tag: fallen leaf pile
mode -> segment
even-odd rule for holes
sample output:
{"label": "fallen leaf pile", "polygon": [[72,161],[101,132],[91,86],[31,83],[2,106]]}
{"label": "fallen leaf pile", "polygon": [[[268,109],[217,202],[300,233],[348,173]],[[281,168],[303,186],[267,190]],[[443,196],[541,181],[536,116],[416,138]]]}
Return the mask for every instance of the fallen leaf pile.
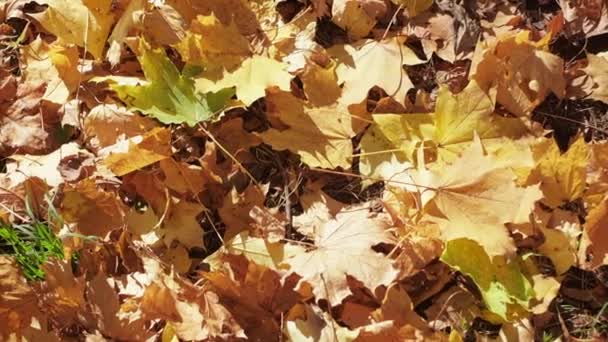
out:
{"label": "fallen leaf pile", "polygon": [[518,1],[374,0],[2,0],[0,10],[0,227],[17,231],[34,221],[46,224],[63,243],[64,258],[51,257],[40,266],[44,279],[29,279],[12,240],[0,238],[0,341],[457,341],[498,340],[502,341],[603,340],[608,338],[608,34],[608,4],[601,0]]}

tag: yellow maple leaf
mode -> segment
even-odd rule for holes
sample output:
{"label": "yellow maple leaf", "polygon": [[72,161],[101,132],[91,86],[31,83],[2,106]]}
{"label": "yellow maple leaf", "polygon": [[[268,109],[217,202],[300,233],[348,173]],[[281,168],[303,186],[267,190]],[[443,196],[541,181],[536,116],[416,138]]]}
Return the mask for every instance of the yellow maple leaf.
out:
{"label": "yellow maple leaf", "polygon": [[336,64],[332,63],[326,67],[323,67],[313,62],[309,62],[305,66],[300,76],[300,78],[303,84],[303,89],[310,104],[314,106],[323,106],[333,104],[340,96],[342,91],[338,84],[336,72],[335,73]]}
{"label": "yellow maple leaf", "polygon": [[[490,94],[483,91],[473,79],[462,92],[455,94],[451,93],[447,87],[440,87],[434,114],[377,114],[373,116],[374,122],[362,138],[361,149],[360,169],[362,174],[376,178],[384,178],[387,174],[382,174],[378,171],[380,166],[391,162],[392,154],[397,162],[410,161],[415,161],[413,154],[416,148],[428,140],[437,150],[438,159],[449,162],[453,161],[463,149],[467,147],[476,133],[490,149],[499,148],[504,144],[503,137],[516,139],[527,133],[527,129],[518,118],[506,118],[494,113],[494,100],[492,96],[494,92],[490,89]],[[426,149],[425,155],[431,157],[433,149]]]}
{"label": "yellow maple leaf", "polygon": [[162,235],[166,245],[170,246],[173,241],[177,241],[187,248],[191,248],[195,247],[204,248],[203,239],[204,232],[198,221],[197,216],[207,209],[200,204],[183,200],[172,206],[163,225],[158,231],[159,235]]}
{"label": "yellow maple leaf", "polygon": [[483,247],[490,256],[499,255],[514,255],[515,246],[504,224],[509,223],[520,223],[527,222],[537,200],[543,197],[538,185],[523,188],[516,185],[515,176],[511,170],[505,168],[492,157],[485,154],[480,140],[476,139],[455,162],[431,172],[430,177],[419,171],[412,172],[412,177],[418,187],[422,205],[432,202],[441,214],[431,213],[428,218],[440,225],[443,239],[447,241],[463,238],[475,240]]}
{"label": "yellow maple leaf", "polygon": [[418,58],[412,50],[405,46],[401,38],[391,38],[382,41],[368,40],[363,40],[351,45],[345,45],[335,46],[328,50],[329,54],[338,60],[336,71],[339,83],[344,83],[341,101],[345,104],[358,104],[366,98],[369,90],[375,86],[379,86],[390,96],[399,102],[403,104],[407,92],[413,85],[402,65],[414,65],[426,62]]}
{"label": "yellow maple leaf", "polygon": [[249,43],[239,31],[234,22],[232,22],[228,25],[223,25],[213,14],[206,16],[198,16],[196,20],[191,23],[190,30],[186,32],[186,36],[176,45],[176,48],[181,55],[184,61],[193,64],[202,66],[207,69],[224,68],[231,70],[240,64],[240,62],[251,55]]}
{"label": "yellow maple leaf", "polygon": [[367,36],[376,23],[376,19],[386,13],[387,9],[387,5],[384,1],[378,0],[368,0],[364,1],[354,0],[335,0],[332,6],[332,21],[338,26],[345,30],[352,39],[356,40]]}
{"label": "yellow maple leaf", "polygon": [[562,154],[558,145],[553,139],[546,139],[535,147],[534,154],[538,164],[537,169],[532,176],[532,181],[540,180],[544,197],[543,202],[553,207],[557,207],[565,202],[572,201],[582,196],[586,187],[586,169],[590,155],[590,151],[585,142],[583,137],[579,137],[569,148],[568,151]]}
{"label": "yellow maple leaf", "polygon": [[72,92],[76,90],[81,76],[77,68],[78,60],[78,51],[77,47],[73,45],[69,46],[62,45],[55,43],[49,45],[39,37],[23,48],[22,56],[24,61],[23,73],[25,77],[25,82],[32,85],[46,84],[46,89],[43,96],[43,99],[63,105],[67,102]]}
{"label": "yellow maple leaf", "polygon": [[[170,131],[165,128],[155,128],[139,139],[134,138],[123,143],[119,143],[116,149],[109,148],[115,152],[110,154],[104,159],[104,163],[112,172],[118,176],[124,175],[169,157],[173,154],[172,153],[170,142]],[[126,152],[121,146],[127,145]],[[135,142],[132,140],[139,140],[139,142]]]}
{"label": "yellow maple leaf", "polygon": [[336,215],[336,219],[329,221],[320,228],[314,239],[315,247],[310,251],[296,255],[286,261],[290,266],[292,271],[300,275],[303,281],[309,282],[316,299],[326,299],[332,306],[339,305],[345,297],[351,294],[347,280],[347,274],[362,282],[365,287],[372,291],[380,285],[388,285],[397,277],[398,271],[394,268],[390,259],[381,254],[374,252],[371,247],[380,243],[395,243],[394,239],[387,230],[390,226],[387,220],[380,218],[369,218],[367,209],[361,208],[357,210],[346,208]]}
{"label": "yellow maple leaf", "polygon": [[112,0],[46,0],[48,7],[43,13],[31,14],[44,28],[55,35],[63,42],[74,44],[85,48],[98,60],[102,58],[104,46],[114,19],[111,9]]}
{"label": "yellow maple leaf", "polygon": [[202,93],[219,91],[225,88],[236,87],[236,96],[247,106],[265,95],[265,91],[267,87],[274,86],[287,91],[290,89],[290,84],[292,76],[287,72],[287,67],[284,63],[265,57],[257,55],[247,59],[235,70],[231,72],[224,70],[223,74],[219,75],[211,73],[207,73],[195,80],[195,88]]}
{"label": "yellow maple leaf", "polygon": [[274,88],[267,91],[266,100],[269,114],[275,117],[288,128],[281,130],[273,128],[259,134],[263,141],[278,150],[289,150],[300,155],[302,161],[312,167],[333,168],[340,167],[349,168],[352,154],[352,144],[351,139],[355,134],[352,128],[350,115],[346,109],[334,106],[328,107],[311,107],[289,93]]}
{"label": "yellow maple leaf", "polygon": [[479,43],[471,67],[471,77],[476,80],[483,89],[489,89],[493,86],[497,85],[497,102],[503,105],[514,114],[520,116],[529,114],[533,109],[541,103],[551,91],[561,99],[565,94],[566,81],[564,75],[564,64],[561,58],[547,51],[548,41],[544,40],[537,42],[530,41],[530,31],[523,31],[517,34],[510,35],[489,44]]}
{"label": "yellow maple leaf", "polygon": [[588,265],[589,266],[594,268],[601,265],[605,265],[608,260],[608,235],[607,231],[608,223],[608,199],[604,199],[600,204],[590,211],[587,216],[587,220],[584,226],[585,236],[584,253],[590,253],[592,257]]}

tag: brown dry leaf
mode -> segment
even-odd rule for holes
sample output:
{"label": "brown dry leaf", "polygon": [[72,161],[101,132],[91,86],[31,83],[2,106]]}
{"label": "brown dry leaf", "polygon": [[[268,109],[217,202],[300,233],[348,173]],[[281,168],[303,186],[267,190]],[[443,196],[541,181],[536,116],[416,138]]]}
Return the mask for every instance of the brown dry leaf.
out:
{"label": "brown dry leaf", "polygon": [[284,333],[288,336],[290,340],[295,342],[314,341],[343,341],[347,342],[354,341],[359,334],[358,332],[350,330],[339,325],[333,319],[330,315],[324,312],[318,307],[314,305],[306,305],[300,304],[298,310],[304,313],[299,317],[294,317],[294,319],[287,320],[284,329]]}
{"label": "brown dry leaf", "polygon": [[166,186],[162,181],[162,176],[157,172],[152,173],[143,171],[136,171],[123,177],[124,188],[131,189],[141,197],[153,210],[155,214],[159,217],[163,214],[167,206],[167,202],[169,199],[166,194]]}
{"label": "brown dry leaf", "polygon": [[537,106],[552,92],[559,98],[563,98],[565,94],[566,81],[564,75],[564,64],[563,60],[547,51],[550,35],[538,42],[531,41],[529,30],[504,37],[493,43],[486,44],[482,43],[478,44],[471,68],[471,77],[477,81],[483,90],[497,85],[497,102],[505,106],[509,111],[518,116],[528,115]]}
{"label": "brown dry leaf", "polygon": [[45,281],[40,284],[40,301],[46,312],[59,321],[59,325],[68,326],[81,322],[86,322],[89,317],[86,311],[86,304],[85,291],[86,285],[84,276],[76,277],[73,273],[72,266],[70,261],[56,260],[50,260],[41,267],[45,273]]}
{"label": "brown dry leaf", "polygon": [[302,71],[308,65],[310,60],[314,60],[322,56],[325,61],[326,57],[324,52],[324,48],[314,40],[317,32],[317,19],[312,11],[301,13],[285,25],[278,28],[276,34],[272,38],[272,45],[269,49],[270,55],[277,59],[281,59],[289,65],[288,71],[292,73]]}
{"label": "brown dry leaf", "polygon": [[108,156],[104,159],[104,163],[116,176],[122,176],[164,159],[168,158],[172,155],[172,151],[170,143],[171,133],[169,129],[163,128],[156,128],[142,136],[138,136],[118,144],[110,146],[99,153]]}
{"label": "brown dry leaf", "polygon": [[176,306],[177,302],[176,293],[170,288],[163,283],[159,281],[159,283],[154,282],[146,286],[142,295],[140,305],[142,312],[146,317],[148,319],[165,319],[171,321],[180,321],[181,317]]}
{"label": "brown dry leaf", "polygon": [[129,1],[108,38],[109,48],[106,54],[106,58],[114,68],[119,64],[123,48],[123,44],[129,33],[137,24],[137,19],[144,11],[146,7],[146,3],[145,0],[134,0]]}
{"label": "brown dry leaf", "polygon": [[[596,55],[589,53],[587,54],[588,66],[583,69],[587,75],[589,75],[594,83],[593,88],[590,94],[590,98],[608,103],[608,53],[604,53]],[[606,17],[608,17],[607,13]]]}
{"label": "brown dry leaf", "polygon": [[345,208],[332,220],[323,225],[314,239],[315,246],[309,251],[290,258],[285,262],[291,266],[291,271],[296,273],[312,286],[314,294],[317,300],[326,299],[332,306],[339,305],[351,292],[348,285],[347,276],[352,276],[373,292],[378,286],[390,284],[397,277],[398,272],[394,267],[391,260],[383,255],[372,250],[371,247],[380,243],[395,243],[394,239],[387,230],[391,226],[385,217],[371,217],[366,208]]}
{"label": "brown dry leaf", "polygon": [[414,52],[403,44],[403,40],[396,38],[392,38],[383,41],[363,40],[351,45],[344,45],[332,47],[328,51],[330,55],[338,60],[336,71],[339,83],[343,84],[341,102],[347,105],[361,103],[367,96],[369,90],[375,86],[379,86],[390,96],[400,103],[404,103],[406,93],[413,85],[402,65],[412,65],[421,64],[426,62],[418,58]]}
{"label": "brown dry leaf", "polygon": [[291,318],[287,320],[283,329],[284,333],[294,342],[314,341],[367,342],[394,341],[406,341],[396,332],[393,322],[389,321],[385,321],[366,325],[351,330],[338,324],[331,315],[325,312],[315,305],[307,305],[299,304],[290,314]]}
{"label": "brown dry leaf", "polygon": [[[165,3],[159,3],[141,16],[141,25],[146,36],[146,40],[159,45],[171,45],[176,44],[185,37],[187,24],[189,23],[188,19],[184,18],[183,13],[175,9],[175,4]],[[174,3],[175,1],[170,1]]]}
{"label": "brown dry leaf", "polygon": [[261,144],[262,142],[260,138],[254,134],[247,132],[243,127],[243,119],[239,117],[224,122],[218,127],[212,131],[214,138],[219,142],[222,147],[234,156],[236,156],[242,151],[246,151],[251,147]]}
{"label": "brown dry leaf", "polygon": [[382,306],[370,314],[376,322],[392,321],[397,335],[406,340],[410,340],[413,336],[424,336],[425,341],[441,340],[441,334],[436,334],[430,329],[425,321],[415,312],[413,303],[406,291],[399,285],[397,284],[392,286],[388,289],[382,302]]}
{"label": "brown dry leaf", "polygon": [[210,291],[204,291],[196,301],[177,301],[177,309],[181,317],[181,321],[172,322],[175,328],[176,335],[183,340],[203,340],[212,337],[216,337],[225,339],[230,337],[239,338],[245,338],[246,336],[241,328],[226,308],[219,303],[219,299],[217,295]]}
{"label": "brown dry leaf", "polygon": [[78,232],[85,235],[92,235],[104,238],[111,230],[122,228],[125,224],[125,207],[115,193],[103,190],[98,188],[94,179],[88,178],[73,184],[67,184],[63,190],[63,199],[59,208],[62,215],[66,222],[75,224]]}
{"label": "brown dry leaf", "polygon": [[399,279],[412,276],[417,272],[421,271],[429,264],[440,256],[443,250],[443,244],[440,238],[423,236],[423,234],[417,235],[413,234],[397,246],[398,248],[395,261],[396,266],[400,271]]}
{"label": "brown dry leaf", "polygon": [[[485,154],[478,136],[468,149],[452,164],[432,172],[430,176],[425,172],[415,172],[412,177],[417,185],[424,185],[419,190],[422,205],[432,201],[443,217],[431,216],[431,221],[435,221],[440,225],[444,241],[462,238],[473,239],[483,246],[489,255],[514,255],[515,246],[504,224],[509,223],[520,223],[527,222],[537,200],[543,197],[538,185],[523,188],[516,185],[514,172],[505,168],[492,157]],[[470,165],[476,165],[473,170]]]}
{"label": "brown dry leaf", "polygon": [[38,314],[38,301],[35,292],[27,283],[14,258],[4,255],[0,255],[0,336],[3,339],[7,338],[12,333],[21,334],[23,330],[30,326],[33,316]]}
{"label": "brown dry leaf", "polygon": [[222,258],[226,265],[230,266],[230,271],[206,273],[204,276],[213,287],[215,292],[219,295],[220,303],[227,307],[243,329],[250,340],[266,340],[280,334],[280,327],[273,318],[288,310],[298,301],[300,296],[294,289],[296,283],[295,279],[288,279],[283,282],[280,275],[272,270],[249,261],[242,256],[226,255]]}
{"label": "brown dry leaf", "polygon": [[124,310],[121,306],[117,292],[116,292],[113,278],[109,278],[102,272],[98,272],[96,276],[87,283],[86,291],[87,305],[90,309],[93,319],[88,322],[94,324],[104,336],[108,336],[114,339],[121,340],[145,340],[155,335],[154,331],[146,329],[145,322],[140,312],[129,312]]}
{"label": "brown dry leaf", "polygon": [[14,222],[19,216],[24,217],[28,215],[27,205],[29,205],[33,213],[38,217],[45,217],[48,213],[47,198],[50,188],[42,179],[35,177],[30,177],[19,183],[14,183],[10,181],[10,177],[0,177],[0,207],[2,211],[6,211],[6,217],[3,213],[0,217],[7,223]]}
{"label": "brown dry leaf", "polygon": [[219,215],[226,227],[226,232],[224,235],[224,239],[230,240],[239,233],[247,229],[255,222],[249,215],[250,211],[255,207],[264,207],[265,195],[261,189],[255,185],[251,185],[239,194],[237,190],[233,188],[224,198],[223,205],[218,211]]}
{"label": "brown dry leaf", "polygon": [[141,281],[141,285],[147,287],[141,300],[141,308],[144,314],[150,318],[160,318],[166,320],[172,327],[175,335],[183,340],[203,340],[211,338],[225,339],[229,338],[244,338],[245,336],[242,329],[235,320],[227,309],[219,303],[219,299],[216,294],[207,289],[195,287],[174,273],[167,272],[158,260],[144,255],[142,260],[145,272],[137,274]]}
{"label": "brown dry leaf", "polygon": [[190,257],[188,249],[178,243],[173,243],[170,248],[169,248],[161,255],[161,259],[166,263],[174,268],[175,272],[180,274],[187,273],[190,269],[192,265],[193,261]]}
{"label": "brown dry leaf", "polygon": [[39,154],[48,153],[59,145],[53,133],[61,121],[61,115],[58,111],[58,105],[41,101],[47,91],[47,82],[53,80],[41,79],[35,76],[28,78],[27,74],[16,86],[12,83],[13,77],[8,75],[2,76],[7,83],[2,92],[4,96],[0,97],[0,152],[7,153],[17,150],[21,153]]}
{"label": "brown dry leaf", "polygon": [[266,100],[268,114],[287,126],[284,130],[273,128],[259,134],[263,141],[278,150],[289,150],[300,155],[302,161],[312,167],[331,168],[341,167],[350,168],[353,144],[350,139],[355,136],[351,122],[351,117],[346,109],[336,105],[327,107],[311,107],[291,94],[272,87],[266,91]]}
{"label": "brown dry leaf", "polygon": [[304,248],[298,245],[281,243],[272,243],[265,239],[256,237],[250,237],[248,232],[242,232],[230,240],[226,240],[223,246],[211,255],[203,260],[210,265],[212,270],[216,270],[221,268],[223,264],[223,256],[227,254],[238,255],[242,255],[258,265],[264,266],[277,271],[286,269],[287,267],[284,263],[286,258],[305,252]]}
{"label": "brown dry leaf", "polygon": [[204,173],[201,167],[182,162],[178,162],[173,158],[168,158],[160,161],[159,166],[164,175],[163,183],[170,189],[180,194],[189,194],[196,195],[202,191],[207,181]]}
{"label": "brown dry leaf", "polygon": [[142,116],[129,111],[125,107],[120,107],[114,104],[100,104],[90,110],[84,122],[84,130],[91,145],[96,149],[106,147],[114,144],[118,141],[130,138],[138,135],[142,135],[150,131],[159,124],[156,121],[148,117]]}
{"label": "brown dry leaf", "polygon": [[[478,299],[471,293],[462,286],[452,286],[437,296],[433,303],[429,307],[425,309],[424,314],[428,317],[429,325],[435,329],[442,330],[447,327],[452,326],[453,322],[460,320],[472,321],[477,317],[481,316],[481,309],[476,306]],[[458,329],[462,335],[466,331]]]}
{"label": "brown dry leaf", "polygon": [[583,198],[589,209],[591,209],[598,205],[603,199],[608,190],[608,141],[605,141],[588,145],[590,152],[589,161],[587,167],[587,181],[588,185]]}

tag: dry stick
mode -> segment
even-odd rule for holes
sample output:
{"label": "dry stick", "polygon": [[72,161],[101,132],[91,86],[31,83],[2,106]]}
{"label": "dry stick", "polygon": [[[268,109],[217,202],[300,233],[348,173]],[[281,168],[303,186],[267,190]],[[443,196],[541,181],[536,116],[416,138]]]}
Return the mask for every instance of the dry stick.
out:
{"label": "dry stick", "polygon": [[393,24],[393,23],[396,19],[396,17],[399,12],[403,7],[403,4],[401,4],[397,9],[391,18],[391,19],[381,39],[382,40],[384,40]]}
{"label": "dry stick", "polygon": [[455,296],[465,292],[462,290],[458,290],[450,295],[445,301],[440,310],[433,321],[432,329],[435,330],[436,330],[436,325],[437,321],[443,313],[447,308],[447,306],[449,303]]}
{"label": "dry stick", "polygon": [[166,202],[165,207],[163,213],[159,219],[159,220],[151,230],[151,231],[155,230],[160,227],[165,219],[167,213],[170,205],[171,199],[168,188],[165,188],[165,196]]}
{"label": "dry stick", "polygon": [[590,124],[569,118],[540,111],[538,111],[540,114],[570,122],[578,124],[587,128],[593,129],[597,131],[606,135],[608,135],[608,131],[605,130]]}
{"label": "dry stick", "polygon": [[375,181],[382,181],[387,183],[391,183],[403,185],[407,185],[414,186],[427,189],[429,190],[440,191],[441,189],[434,187],[429,186],[421,185],[414,183],[399,181],[389,179],[385,179],[376,177],[367,176],[346,172],[336,171],[317,168],[310,168],[311,171],[347,176],[355,177],[363,179],[367,179]]}
{"label": "dry stick", "polygon": [[283,194],[285,203],[284,206],[287,223],[287,230],[285,233],[286,236],[291,236],[292,231],[293,221],[291,213],[291,205],[290,194],[291,192],[289,188],[289,183],[290,185],[288,174],[286,170],[283,170],[284,185],[283,190]]}
{"label": "dry stick", "polygon": [[[262,187],[252,175],[248,171],[221,143],[200,123],[198,123],[199,128],[219,147],[222,151],[232,159],[242,172],[243,172],[247,175],[254,184],[262,193],[264,192]],[[205,210],[205,214],[216,234],[224,246],[225,243],[221,235],[212,220],[207,210]]]}
{"label": "dry stick", "polygon": [[233,160],[238,167],[244,172],[257,187],[263,192],[263,188],[262,187],[253,176],[249,172],[224,146],[200,123],[197,124],[201,129],[223,152],[227,154],[229,158]]}
{"label": "dry stick", "polygon": [[[331,305],[331,301],[329,297],[329,293],[328,288],[326,282],[322,273],[321,272],[320,277],[321,279],[326,293],[328,309],[330,317],[331,319],[331,310],[332,306]],[[331,323],[332,331],[334,336],[334,340],[335,342],[339,342],[337,335],[336,329],[335,327],[333,317],[330,322]]]}

